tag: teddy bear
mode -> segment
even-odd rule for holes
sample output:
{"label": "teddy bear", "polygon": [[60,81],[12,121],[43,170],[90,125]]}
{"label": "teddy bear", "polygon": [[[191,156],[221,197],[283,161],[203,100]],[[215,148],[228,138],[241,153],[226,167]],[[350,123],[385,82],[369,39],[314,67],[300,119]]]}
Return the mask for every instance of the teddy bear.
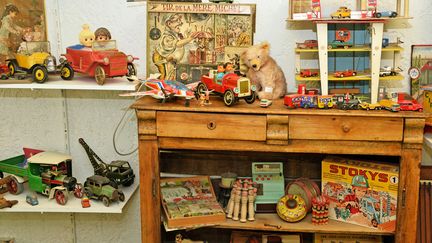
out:
{"label": "teddy bear", "polygon": [[252,46],[245,50],[241,55],[243,62],[249,69],[246,75],[251,81],[252,84],[256,85],[257,91],[258,96],[260,100],[265,99],[270,100],[277,99],[282,97],[286,94],[287,86],[285,77],[283,71],[273,58],[269,54],[270,44],[267,42],[263,42],[263,43]]}

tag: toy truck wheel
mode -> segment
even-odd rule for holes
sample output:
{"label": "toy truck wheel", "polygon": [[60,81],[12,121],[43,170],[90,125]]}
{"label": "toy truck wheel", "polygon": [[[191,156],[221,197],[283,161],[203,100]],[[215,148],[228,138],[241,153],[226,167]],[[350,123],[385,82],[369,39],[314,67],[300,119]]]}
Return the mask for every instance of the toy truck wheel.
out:
{"label": "toy truck wheel", "polygon": [[61,205],[65,205],[67,203],[68,199],[66,193],[62,190],[56,190],[55,194],[54,196],[57,203]]}
{"label": "toy truck wheel", "polygon": [[246,103],[250,104],[254,103],[254,102],[256,98],[256,96],[255,92],[252,91],[252,94],[249,96],[245,97],[245,99]]}
{"label": "toy truck wheel", "polygon": [[127,187],[132,185],[134,181],[134,179],[129,179],[131,180],[128,180],[122,183],[123,186]]}
{"label": "toy truck wheel", "polygon": [[417,110],[419,111],[417,112],[423,112],[423,109],[421,108]]}
{"label": "toy truck wheel", "polygon": [[109,207],[110,203],[110,201],[108,197],[104,196],[102,197],[102,201],[104,205],[104,206]]}
{"label": "toy truck wheel", "polygon": [[2,74],[0,78],[0,79],[5,80],[9,79],[7,78],[9,77],[5,74]]}
{"label": "toy truck wheel", "polygon": [[74,76],[74,71],[70,65],[69,64],[65,64],[61,69],[60,71],[60,75],[63,80],[72,80]]}
{"label": "toy truck wheel", "polygon": [[34,81],[38,83],[43,83],[47,80],[48,76],[48,72],[46,68],[42,66],[36,66],[33,70],[32,74],[33,80]]}
{"label": "toy truck wheel", "polygon": [[0,170],[0,179],[4,177],[3,171],[2,173]]}
{"label": "toy truck wheel", "polygon": [[103,85],[105,83],[106,77],[104,69],[100,66],[97,66],[95,69],[95,79],[98,85]]}
{"label": "toy truck wheel", "polygon": [[342,48],[347,49],[350,47],[346,45]]}
{"label": "toy truck wheel", "polygon": [[376,13],[375,16],[377,18],[379,18],[383,15],[380,13]]}
{"label": "toy truck wheel", "polygon": [[14,177],[13,176],[11,180],[8,184],[7,187],[9,192],[14,195],[17,195],[23,192],[24,188],[22,183],[18,182],[18,180]]}
{"label": "toy truck wheel", "polygon": [[230,106],[234,105],[235,102],[235,98],[234,93],[232,90],[226,90],[224,94],[224,102],[226,106]]}
{"label": "toy truck wheel", "polygon": [[353,76],[357,76],[355,75],[358,73],[354,72],[352,74]]}
{"label": "toy truck wheel", "polygon": [[119,193],[119,199],[122,203],[125,199],[125,197],[124,193]]}
{"label": "toy truck wheel", "polygon": [[16,60],[13,60],[8,63],[9,72],[10,76],[12,76],[16,74],[17,69],[17,65],[15,61]]}
{"label": "toy truck wheel", "polygon": [[198,95],[201,94],[206,93],[204,92],[208,90],[208,89],[206,85],[207,84],[205,84],[201,82],[200,82],[197,87],[197,91]]}
{"label": "toy truck wheel", "polygon": [[75,186],[75,187],[73,192],[75,197],[78,198],[82,198],[83,196],[83,189],[82,184],[78,183]]}
{"label": "toy truck wheel", "polygon": [[[131,63],[128,63],[127,66],[127,71],[128,71],[126,76],[129,77],[138,75],[137,74],[137,70],[135,65]],[[135,81],[132,79],[127,79],[130,81]]]}
{"label": "toy truck wheel", "polygon": [[392,12],[391,16],[389,16],[393,18],[397,17],[397,13],[396,12]]}

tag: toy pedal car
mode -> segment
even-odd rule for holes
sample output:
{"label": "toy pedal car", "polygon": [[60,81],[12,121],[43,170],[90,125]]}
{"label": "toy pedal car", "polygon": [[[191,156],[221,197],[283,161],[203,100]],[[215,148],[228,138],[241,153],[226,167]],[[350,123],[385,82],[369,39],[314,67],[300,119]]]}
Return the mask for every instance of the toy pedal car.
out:
{"label": "toy pedal car", "polygon": [[28,41],[23,44],[25,44],[21,50],[17,53],[15,53],[15,59],[8,59],[8,65],[10,76],[13,76],[21,71],[32,75],[33,81],[40,83],[44,83],[48,78],[48,73],[52,73],[56,72],[60,68],[68,68],[68,64],[62,64],[58,67],[56,64],[56,58],[50,54],[50,43],[45,41],[35,42]]}
{"label": "toy pedal car", "polygon": [[[66,67],[61,69],[61,73],[64,77],[70,73],[70,80],[73,76],[73,72],[83,73],[93,77],[95,77],[97,84],[102,85],[105,83],[106,78],[119,77],[127,75],[129,77],[137,74],[136,68],[132,61],[139,59],[130,55],[127,55],[122,52],[118,51],[115,40],[110,40],[108,41],[94,41],[91,48],[83,47],[78,45],[69,47],[66,50],[66,54],[61,55],[66,59],[65,61],[71,68]],[[134,81],[129,79],[128,79],[130,81]]]}

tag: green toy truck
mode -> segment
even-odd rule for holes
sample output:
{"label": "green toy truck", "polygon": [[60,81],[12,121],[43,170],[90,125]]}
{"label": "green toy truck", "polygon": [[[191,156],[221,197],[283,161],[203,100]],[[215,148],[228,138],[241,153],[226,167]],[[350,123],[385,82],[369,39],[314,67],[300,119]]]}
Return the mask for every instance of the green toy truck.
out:
{"label": "green toy truck", "polygon": [[49,199],[55,198],[57,203],[64,206],[68,200],[69,193],[73,192],[76,198],[82,198],[82,185],[77,182],[76,178],[72,177],[71,172],[72,172],[71,159],[69,155],[53,152],[40,152],[26,159],[25,155],[22,155],[0,161],[0,178],[6,175],[10,175],[13,177],[7,185],[8,191],[12,194],[17,195],[23,192],[24,188],[23,184],[27,182],[30,189],[31,190],[49,197]]}
{"label": "green toy truck", "polygon": [[103,204],[107,207],[109,206],[111,202],[118,201],[118,200],[122,201],[126,200],[124,194],[121,190],[117,189],[110,185],[112,181],[106,177],[98,175],[94,175],[88,178],[84,184],[84,192],[89,198],[93,199],[102,200]]}

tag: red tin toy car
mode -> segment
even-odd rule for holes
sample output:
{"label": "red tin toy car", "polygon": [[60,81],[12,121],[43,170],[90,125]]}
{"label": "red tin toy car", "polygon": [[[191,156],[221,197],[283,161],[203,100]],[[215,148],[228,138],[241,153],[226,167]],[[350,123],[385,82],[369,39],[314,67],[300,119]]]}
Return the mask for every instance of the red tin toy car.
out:
{"label": "red tin toy car", "polygon": [[318,72],[310,70],[311,69],[305,69],[300,71],[300,76],[303,78],[312,77],[316,77],[318,76]]}
{"label": "red tin toy car", "polygon": [[0,79],[5,80],[9,78],[9,69],[7,65],[0,65]]}
{"label": "red tin toy car", "polygon": [[207,77],[207,75],[203,75],[200,82],[197,87],[198,94],[203,93],[207,90],[213,90],[214,93],[218,93],[223,95],[225,105],[230,106],[234,105],[240,98],[244,98],[244,99],[249,105],[255,101],[256,97],[255,90],[256,92],[256,86],[251,84],[250,80],[248,78],[239,76],[234,73],[227,73],[220,79],[217,78],[217,70],[212,70]]}
{"label": "red tin toy car", "polygon": [[62,77],[67,77],[67,79],[72,79],[75,72],[88,74],[96,79],[97,84],[102,85],[104,84],[106,78],[115,77],[136,75],[136,68],[132,61],[139,59],[129,55],[127,55],[117,49],[116,42],[112,40],[107,41],[94,41],[91,48],[87,48],[80,46],[71,46],[66,49],[66,54],[62,55],[71,66],[65,65],[61,70]]}
{"label": "red tin toy car", "polygon": [[340,78],[354,76],[357,74],[356,71],[350,70],[347,70],[343,71],[338,71],[334,73],[334,77],[336,77]]}
{"label": "red tin toy car", "polygon": [[398,96],[398,100],[397,102],[400,106],[400,110],[403,111],[417,111],[422,112],[423,110],[423,106],[416,101],[418,100],[413,99],[410,95],[402,92],[401,92],[397,94]]}
{"label": "red tin toy car", "polygon": [[296,43],[297,47],[297,48],[302,49],[310,49],[317,48],[318,46],[318,41],[316,40],[306,40],[302,43]]}

